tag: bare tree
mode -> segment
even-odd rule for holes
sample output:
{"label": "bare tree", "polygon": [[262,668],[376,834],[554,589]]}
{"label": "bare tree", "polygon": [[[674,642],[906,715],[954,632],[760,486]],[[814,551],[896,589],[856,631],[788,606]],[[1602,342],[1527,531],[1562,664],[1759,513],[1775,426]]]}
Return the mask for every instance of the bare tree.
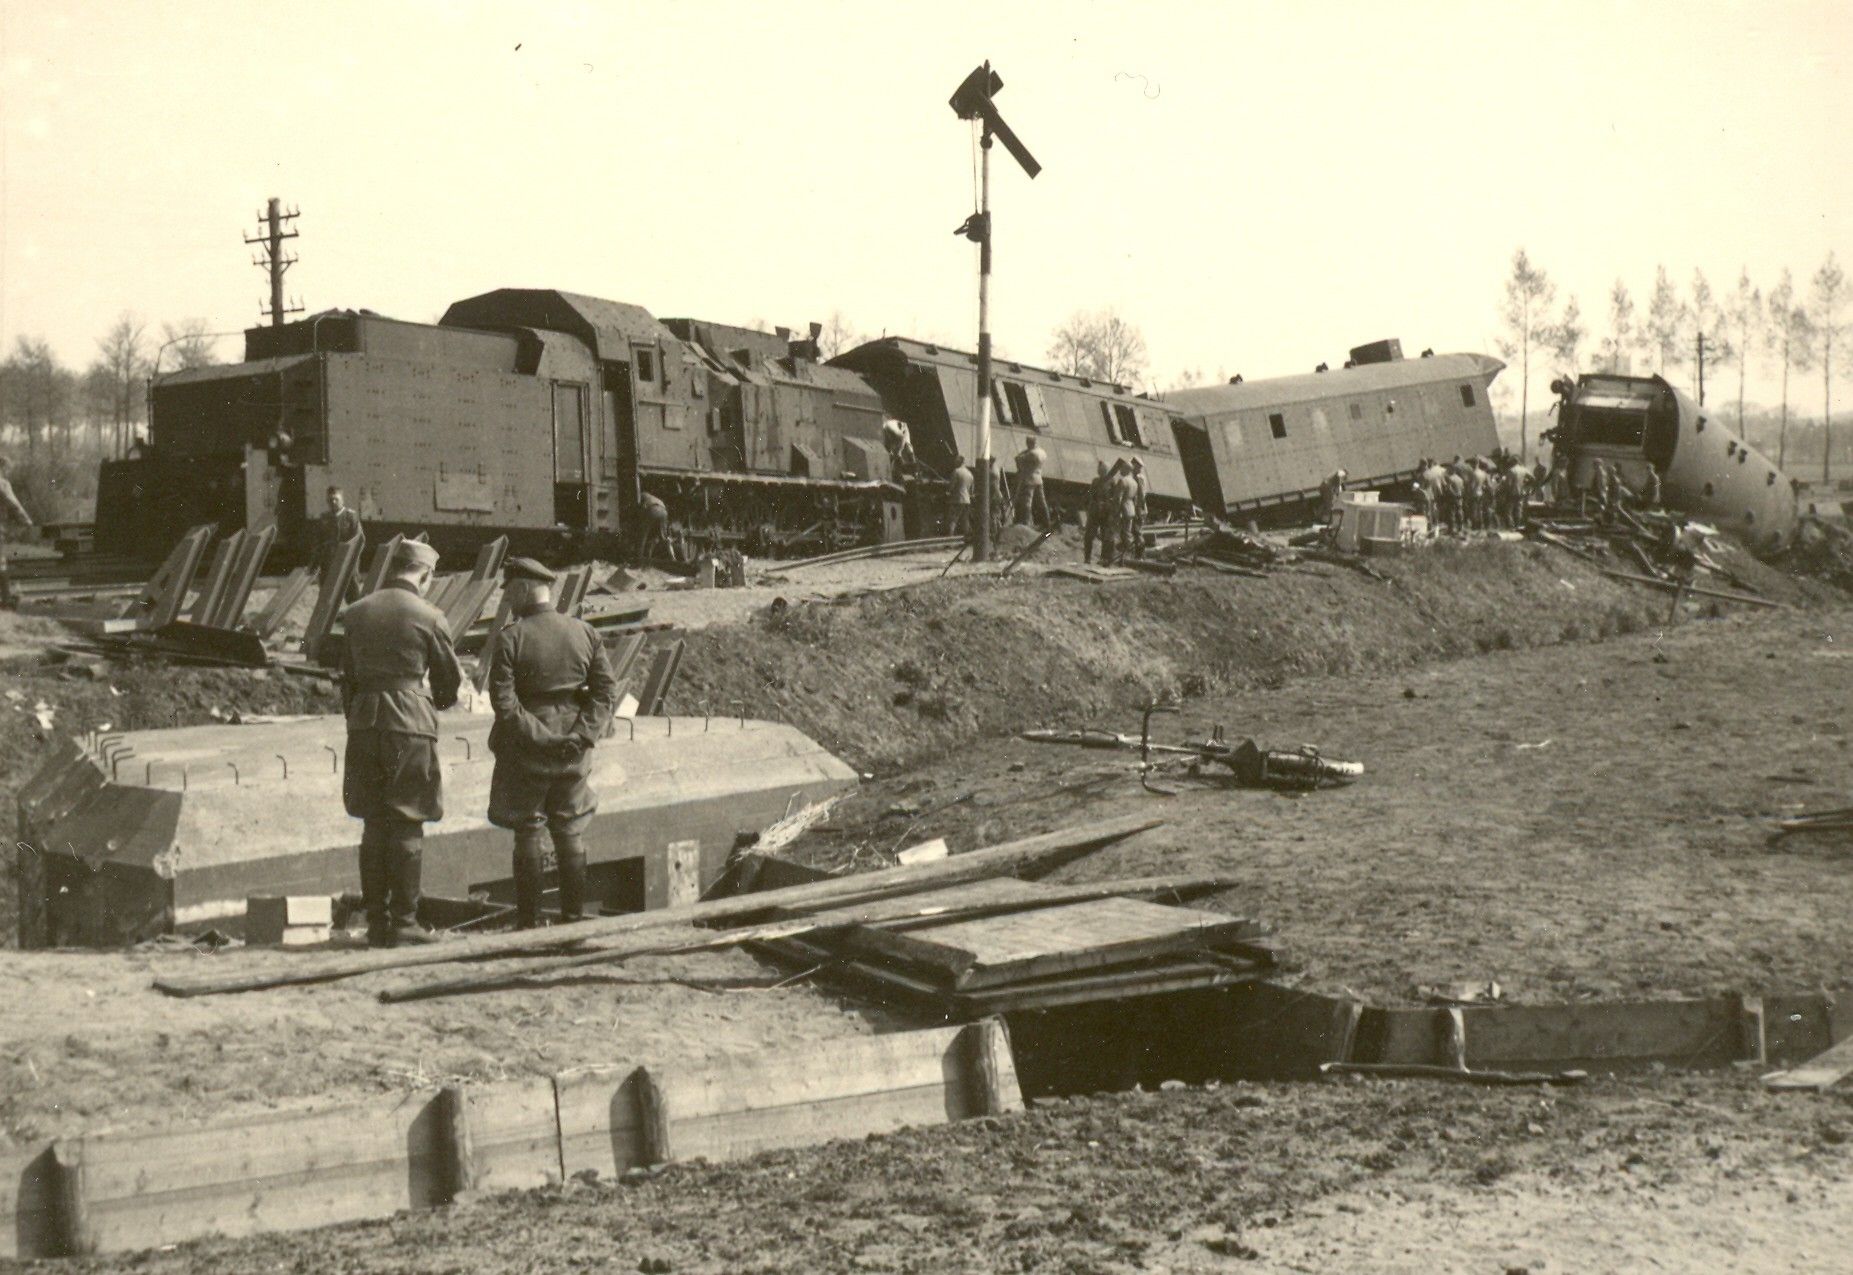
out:
{"label": "bare tree", "polygon": [[125,311],[106,334],[97,341],[99,356],[97,366],[109,380],[113,392],[112,415],[114,426],[113,450],[118,456],[125,452],[133,438],[134,426],[141,419],[142,395],[138,392],[149,367],[145,346],[145,324],[136,316]]}
{"label": "bare tree", "polygon": [[1110,307],[1097,312],[1075,312],[1054,332],[1047,356],[1058,371],[1122,386],[1132,386],[1144,377],[1148,364],[1146,344],[1138,327]]}
{"label": "bare tree", "polygon": [[54,441],[55,428],[60,422],[67,423],[71,406],[70,376],[62,367],[45,339],[22,335],[16,338],[14,350],[5,363],[5,414],[9,422],[19,427],[25,436],[28,455],[36,455],[43,440],[49,447]]}
{"label": "bare tree", "polygon": [[1556,288],[1542,269],[1532,266],[1524,247],[1514,252],[1511,271],[1505,286],[1505,297],[1501,313],[1504,331],[1498,342],[1501,355],[1507,359],[1518,358],[1521,364],[1520,402],[1520,459],[1528,458],[1529,359],[1534,346],[1550,346],[1549,334],[1553,326],[1549,314]]}
{"label": "bare tree", "polygon": [[1577,297],[1572,293],[1558,321],[1545,333],[1545,342],[1573,376],[1580,371],[1581,348],[1588,334],[1587,329],[1583,322]]}
{"label": "bare tree", "polygon": [[1789,380],[1791,370],[1806,371],[1812,364],[1813,333],[1809,313],[1796,303],[1791,271],[1785,268],[1776,287],[1772,290],[1767,301],[1764,337],[1767,347],[1779,358],[1781,369],[1781,411],[1778,440],[1778,469],[1786,466],[1786,439],[1789,411]]}
{"label": "bare tree", "polygon": [[1829,482],[1832,438],[1831,393],[1834,347],[1846,328],[1842,315],[1846,301],[1847,282],[1832,250],[1813,278],[1812,318],[1816,350],[1820,357],[1823,376],[1823,433],[1822,482]]}
{"label": "bare tree", "polygon": [[1705,360],[1728,362],[1732,355],[1724,314],[1703,271],[1695,268],[1690,299],[1685,315],[1688,325],[1687,337],[1695,352],[1695,382],[1697,395],[1703,404]]}
{"label": "bare tree", "polygon": [[181,371],[216,365],[219,361],[216,350],[216,337],[208,331],[209,324],[203,318],[188,318],[177,324],[163,323],[163,348],[156,353],[162,371]]}
{"label": "bare tree", "polygon": [[1751,353],[1764,326],[1764,310],[1761,290],[1753,287],[1746,268],[1740,269],[1740,277],[1732,297],[1725,307],[1723,322],[1730,341],[1729,358],[1736,363],[1739,373],[1737,426],[1740,436],[1744,435],[1744,408],[1747,368]]}
{"label": "bare tree", "polygon": [[1650,301],[1646,322],[1639,334],[1639,348],[1654,359],[1654,371],[1664,377],[1669,368],[1677,368],[1683,361],[1683,342],[1687,321],[1687,306],[1680,300],[1663,264],[1657,270],[1654,291]]}
{"label": "bare tree", "polygon": [[1620,373],[1623,369],[1623,360],[1636,344],[1634,303],[1624,282],[1618,278],[1610,291],[1608,317],[1609,335],[1600,343],[1611,373]]}

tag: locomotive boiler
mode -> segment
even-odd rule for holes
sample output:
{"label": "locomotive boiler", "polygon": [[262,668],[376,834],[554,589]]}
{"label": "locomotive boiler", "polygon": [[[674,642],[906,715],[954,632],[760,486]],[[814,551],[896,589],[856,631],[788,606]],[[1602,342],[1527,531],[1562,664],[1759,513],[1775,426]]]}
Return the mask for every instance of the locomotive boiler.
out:
{"label": "locomotive boiler", "polygon": [[1734,534],[1755,552],[1766,553],[1782,549],[1794,531],[1798,520],[1798,485],[1709,410],[1658,375],[1645,377],[1598,373],[1580,375],[1574,383],[1559,382],[1558,423],[1548,436],[1553,445],[1553,464],[1566,472],[1573,487],[1583,489],[1591,486],[1591,470],[1598,459],[1610,462],[1630,489],[1639,490],[1650,466],[1660,474],[1664,506],[1706,520]]}

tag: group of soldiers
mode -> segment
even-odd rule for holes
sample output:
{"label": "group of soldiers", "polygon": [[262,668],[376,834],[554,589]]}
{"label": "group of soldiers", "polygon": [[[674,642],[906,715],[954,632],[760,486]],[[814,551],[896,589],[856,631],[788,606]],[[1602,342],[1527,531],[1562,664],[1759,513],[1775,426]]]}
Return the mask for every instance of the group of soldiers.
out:
{"label": "group of soldiers", "polygon": [[1502,447],[1490,455],[1464,458],[1457,454],[1445,465],[1430,457],[1419,461],[1414,493],[1418,511],[1427,517],[1432,527],[1455,533],[1477,530],[1518,530],[1525,525],[1527,500],[1546,474],[1541,463],[1535,471]]}
{"label": "group of soldiers", "polygon": [[[1089,489],[1084,515],[1084,558],[1091,563],[1098,544],[1103,564],[1111,564],[1121,556],[1138,554],[1141,543],[1149,486],[1142,459],[1136,458],[1097,462],[1097,474]],[[992,511],[995,522],[1013,514],[1016,524],[1046,530],[1054,526],[1054,515],[1047,499],[1043,475],[1048,453],[1032,438],[1015,457],[1015,492],[1013,501],[1005,487],[1001,470],[993,470]],[[957,457],[949,479],[950,532],[969,539],[974,528],[973,499],[975,480],[972,470],[962,457]]]}
{"label": "group of soldiers", "polygon": [[[431,942],[437,936],[418,923],[424,825],[444,818],[442,768],[437,753],[437,712],[456,705],[464,682],[445,615],[426,599],[439,559],[434,548],[408,540],[395,547],[384,585],[343,610],[342,690],[347,730],[343,799],[348,814],[363,821],[359,863],[369,946]],[[561,923],[583,920],[586,910],[585,851],[580,837],[598,802],[589,782],[592,750],[605,733],[616,705],[617,684],[600,638],[589,624],[557,611],[551,596],[554,573],[530,558],[513,558],[503,570],[511,617],[489,653],[488,694],[495,718],[488,741],[495,759],[486,817],[512,833],[516,923],[525,929],[539,925],[549,846],[557,873]],[[342,509],[332,507],[330,523],[340,527]]]}

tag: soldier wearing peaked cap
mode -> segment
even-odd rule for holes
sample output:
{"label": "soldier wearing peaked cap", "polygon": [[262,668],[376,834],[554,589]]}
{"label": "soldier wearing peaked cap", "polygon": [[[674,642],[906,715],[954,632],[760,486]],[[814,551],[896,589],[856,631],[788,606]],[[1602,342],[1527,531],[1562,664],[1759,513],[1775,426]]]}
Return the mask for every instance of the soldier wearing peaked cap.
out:
{"label": "soldier wearing peaked cap", "polygon": [[432,936],[418,925],[423,824],[442,818],[441,771],[436,751],[437,711],[455,705],[462,678],[444,614],[424,599],[439,558],[430,545],[408,540],[396,548],[384,586],[343,611],[342,691],[347,727],[343,796],[347,813],[364,821],[359,867],[371,946],[427,941]]}
{"label": "soldier wearing peaked cap", "polygon": [[538,925],[546,843],[550,836],[558,869],[561,919],[567,922],[583,919],[585,907],[585,856],[580,837],[598,802],[588,782],[592,749],[608,725],[616,703],[616,682],[601,640],[589,624],[557,611],[550,596],[554,574],[532,559],[516,558],[505,564],[504,579],[514,620],[501,631],[491,658],[488,688],[495,719],[489,742],[495,758],[488,815],[491,824],[514,831],[513,871],[518,925],[525,929]]}

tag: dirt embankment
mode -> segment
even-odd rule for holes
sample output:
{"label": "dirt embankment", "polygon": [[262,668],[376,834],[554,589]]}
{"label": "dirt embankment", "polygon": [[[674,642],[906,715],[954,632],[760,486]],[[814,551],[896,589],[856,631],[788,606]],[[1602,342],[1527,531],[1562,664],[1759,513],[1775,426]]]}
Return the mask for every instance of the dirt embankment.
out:
{"label": "dirt embankment", "polygon": [[673,701],[677,711],[738,711],[787,719],[865,770],[883,773],[954,750],[977,738],[1009,734],[1032,726],[1082,721],[1162,695],[1186,697],[1280,685],[1303,675],[1393,670],[1448,657],[1607,637],[1642,630],[1667,615],[1666,597],[1610,578],[1557,550],[1528,544],[1447,545],[1376,565],[1388,581],[1337,565],[1309,564],[1256,580],[1196,572],[1105,584],[1025,576],[971,578],[853,599],[776,609],[742,625],[692,633]]}

